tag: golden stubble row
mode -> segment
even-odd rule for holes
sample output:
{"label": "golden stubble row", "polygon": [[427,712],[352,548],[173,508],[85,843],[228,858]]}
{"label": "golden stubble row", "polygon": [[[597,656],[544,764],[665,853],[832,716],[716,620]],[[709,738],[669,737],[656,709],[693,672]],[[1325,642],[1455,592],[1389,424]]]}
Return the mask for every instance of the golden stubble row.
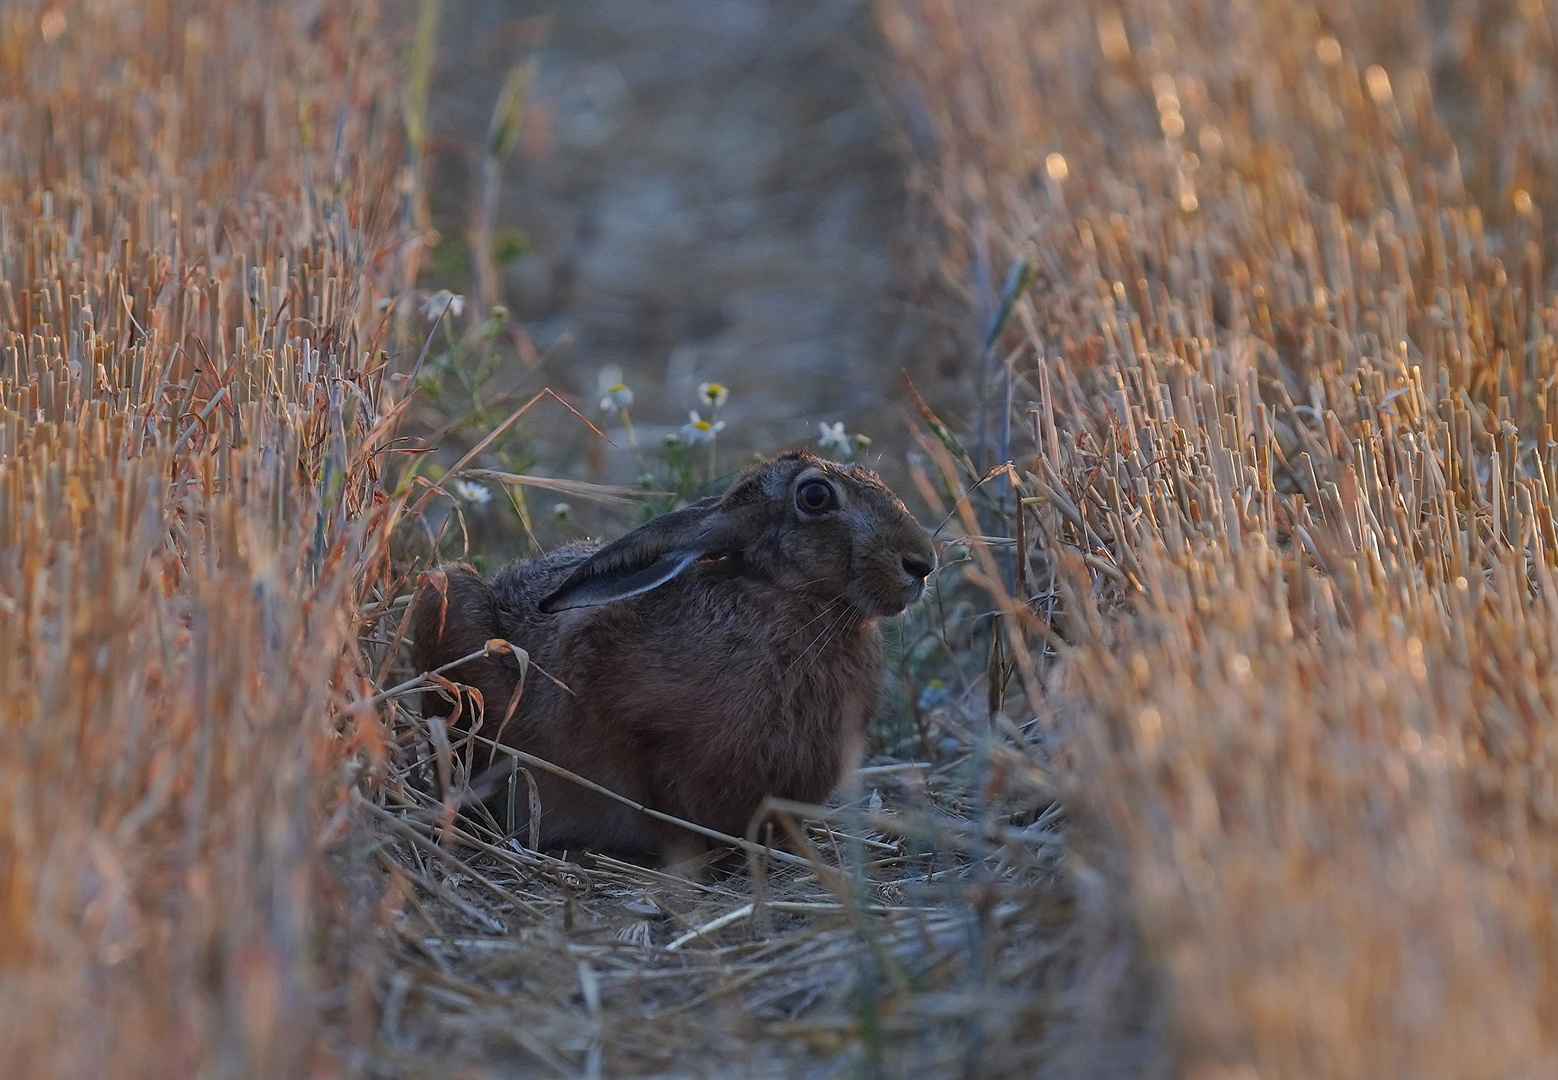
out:
{"label": "golden stubble row", "polygon": [[101,1],[8,4],[0,23],[0,743],[0,1073],[19,1076],[328,1075],[343,1067],[337,1044],[325,1037],[363,1011],[365,986],[346,977],[342,915],[325,862],[330,818],[346,796],[338,707],[367,686],[358,657],[356,610],[385,542],[371,438],[385,411],[376,351],[375,261],[391,221],[387,161],[395,158],[392,73],[368,6]]}
{"label": "golden stubble row", "polygon": [[1058,724],[1073,768],[1071,793],[1102,841],[1076,854],[1117,864],[1143,957],[1159,978],[1156,1063],[1192,1077],[1542,1076],[1558,1067],[1558,719],[1554,397],[1558,316],[1551,286],[1555,93],[1551,18],[1538,4],[1455,9],[1419,4],[992,3],[882,0],[883,29],[913,95],[908,132],[919,140],[923,281],[987,324],[1007,265],[1026,259],[1035,278],[979,372],[988,399],[1013,401],[1011,443],[986,433],[987,460],[1015,462],[1032,602],[1008,602],[1008,633],[1047,624],[1067,639],[1035,706]]}

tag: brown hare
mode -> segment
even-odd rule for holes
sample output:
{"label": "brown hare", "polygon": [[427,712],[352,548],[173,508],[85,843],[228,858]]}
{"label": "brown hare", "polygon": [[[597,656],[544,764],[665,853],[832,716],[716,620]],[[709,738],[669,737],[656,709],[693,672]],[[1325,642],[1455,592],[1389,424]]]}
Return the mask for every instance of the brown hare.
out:
{"label": "brown hare", "polygon": [[[656,809],[739,837],[765,796],[820,802],[858,762],[885,677],[878,619],[899,614],[922,594],[937,558],[925,531],[874,472],[793,451],[744,471],[726,491],[652,520],[608,545],[574,544],[537,559],[510,564],[488,582],[463,563],[430,572],[413,605],[413,660],[419,670],[432,670],[481,649],[490,638],[508,639],[567,689],[531,672],[516,712],[502,724],[518,682],[518,662],[508,655],[469,660],[446,674],[482,694],[481,734],[537,756]],[[532,770],[539,790],[541,846],[653,853],[664,850],[680,831],[550,773]],[[527,835],[526,796],[520,794],[517,833]],[[429,693],[424,709],[450,711],[450,703]]]}

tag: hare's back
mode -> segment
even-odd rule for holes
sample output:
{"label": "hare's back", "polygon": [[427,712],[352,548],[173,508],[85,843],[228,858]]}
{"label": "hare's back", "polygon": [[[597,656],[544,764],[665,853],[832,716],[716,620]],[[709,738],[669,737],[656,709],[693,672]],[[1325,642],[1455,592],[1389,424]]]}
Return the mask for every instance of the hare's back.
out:
{"label": "hare's back", "polygon": [[578,542],[528,560],[515,561],[502,568],[490,582],[499,613],[499,620],[511,632],[537,627],[550,618],[539,611],[540,601],[556,589],[577,566],[601,548],[597,542]]}

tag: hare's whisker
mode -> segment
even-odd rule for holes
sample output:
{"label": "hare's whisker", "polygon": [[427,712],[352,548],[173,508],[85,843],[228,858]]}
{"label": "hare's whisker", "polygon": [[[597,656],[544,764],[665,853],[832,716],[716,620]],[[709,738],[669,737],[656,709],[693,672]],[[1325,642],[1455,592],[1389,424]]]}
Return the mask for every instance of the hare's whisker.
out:
{"label": "hare's whisker", "polygon": [[843,634],[854,618],[863,614],[863,609],[852,603],[846,606],[844,617],[834,623],[830,629],[830,636],[825,639],[822,648],[819,652],[825,652],[832,642]]}
{"label": "hare's whisker", "polygon": [[822,628],[808,643],[805,647],[791,662],[782,674],[781,678],[789,673],[801,660],[805,658],[825,635],[831,627],[832,622]]}
{"label": "hare's whisker", "polygon": [[827,625],[787,667],[781,678],[786,675],[837,627],[843,623],[854,609],[854,604],[848,604],[832,622]]}
{"label": "hare's whisker", "polygon": [[818,614],[794,630],[797,634],[810,626],[829,613],[833,606],[843,599],[842,595],[832,599],[820,610]]}

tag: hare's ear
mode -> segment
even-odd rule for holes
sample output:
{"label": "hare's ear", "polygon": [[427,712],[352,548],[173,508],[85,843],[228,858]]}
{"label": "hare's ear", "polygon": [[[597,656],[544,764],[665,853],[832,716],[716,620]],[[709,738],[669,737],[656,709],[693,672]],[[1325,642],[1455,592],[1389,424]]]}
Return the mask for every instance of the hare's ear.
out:
{"label": "hare's ear", "polygon": [[581,563],[557,589],[540,602],[540,610],[547,614],[624,599],[650,591],[675,577],[700,559],[718,556],[739,548],[732,517],[718,507],[718,497],[711,497],[657,518],[622,536]]}

